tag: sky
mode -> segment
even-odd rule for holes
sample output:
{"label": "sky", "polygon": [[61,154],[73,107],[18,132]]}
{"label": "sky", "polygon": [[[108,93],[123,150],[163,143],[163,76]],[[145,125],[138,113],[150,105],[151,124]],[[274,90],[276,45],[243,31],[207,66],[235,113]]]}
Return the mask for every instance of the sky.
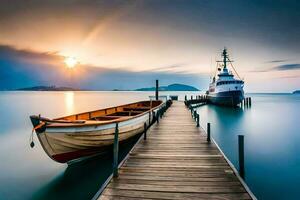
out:
{"label": "sky", "polygon": [[[155,79],[160,79],[161,83],[165,85],[175,83],[189,84],[203,90],[207,89],[210,78],[216,67],[215,61],[220,59],[221,50],[226,47],[235,67],[239,74],[245,81],[245,92],[290,92],[300,88],[300,2],[295,0],[218,0],[57,0],[0,0],[0,89],[13,89],[41,85],[50,85],[73,86],[86,89],[133,89],[153,86]],[[66,68],[64,61],[65,57],[74,57],[80,62],[72,71]]]}

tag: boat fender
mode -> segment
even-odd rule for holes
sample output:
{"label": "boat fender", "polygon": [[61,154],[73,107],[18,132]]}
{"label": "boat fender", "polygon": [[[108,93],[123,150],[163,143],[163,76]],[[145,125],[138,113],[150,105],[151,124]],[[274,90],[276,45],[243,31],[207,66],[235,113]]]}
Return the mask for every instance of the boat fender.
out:
{"label": "boat fender", "polygon": [[30,140],[30,146],[32,149],[35,145],[33,139],[34,127],[31,133]]}
{"label": "boat fender", "polygon": [[30,146],[32,148],[33,148],[35,144],[34,145],[34,141],[31,141]]}

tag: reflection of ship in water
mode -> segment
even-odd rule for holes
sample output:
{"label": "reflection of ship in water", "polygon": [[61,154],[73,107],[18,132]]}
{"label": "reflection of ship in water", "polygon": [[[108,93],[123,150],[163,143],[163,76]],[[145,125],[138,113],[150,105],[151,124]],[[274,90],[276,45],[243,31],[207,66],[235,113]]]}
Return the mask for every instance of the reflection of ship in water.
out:
{"label": "reflection of ship in water", "polygon": [[[215,75],[212,79],[212,81],[209,86],[209,90],[207,92],[207,97],[209,102],[215,104],[223,105],[228,106],[236,106],[240,103],[241,103],[244,98],[244,90],[243,92],[244,81],[239,78],[239,79],[235,78],[233,74],[228,68],[227,64],[230,63],[232,68],[236,72],[232,65],[232,61],[229,59],[226,48],[225,47],[222,53],[223,60],[221,61],[217,61],[218,65],[217,69],[219,73],[217,75],[217,79]],[[218,64],[221,62],[223,64]]]}

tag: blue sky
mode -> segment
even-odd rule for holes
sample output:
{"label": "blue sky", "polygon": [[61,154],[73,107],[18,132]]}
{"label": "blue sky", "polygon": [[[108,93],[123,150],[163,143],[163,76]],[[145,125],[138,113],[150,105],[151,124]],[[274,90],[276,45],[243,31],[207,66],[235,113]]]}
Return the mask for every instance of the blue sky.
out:
{"label": "blue sky", "polygon": [[[288,92],[300,88],[300,3],[295,0],[229,0],[225,2],[221,0],[134,0],[126,1],[116,0],[104,1],[84,0],[52,0],[38,1],[5,0],[0,2],[0,89],[12,89],[43,84],[48,85],[66,85],[89,89],[132,89],[151,86],[155,79],[161,79],[162,84],[181,83],[190,84],[201,89],[206,89],[211,75],[215,68],[215,60],[219,59],[222,48],[226,46],[237,70],[246,83],[246,92]],[[79,63],[72,71],[66,67],[64,61],[66,57],[74,57]]]}

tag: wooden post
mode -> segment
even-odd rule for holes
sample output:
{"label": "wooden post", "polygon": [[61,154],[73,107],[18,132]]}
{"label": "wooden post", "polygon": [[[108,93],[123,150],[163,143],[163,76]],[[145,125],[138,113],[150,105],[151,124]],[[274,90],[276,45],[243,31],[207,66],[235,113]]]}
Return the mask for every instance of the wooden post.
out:
{"label": "wooden post", "polygon": [[144,126],[144,140],[148,139],[147,138],[147,126],[145,121]]}
{"label": "wooden post", "polygon": [[238,148],[239,164],[239,173],[242,179],[243,178],[244,180],[245,176],[245,172],[244,159],[244,135],[238,135]]}
{"label": "wooden post", "polygon": [[149,110],[149,121],[148,119],[149,123],[149,128],[151,124],[151,112]]}
{"label": "wooden post", "polygon": [[187,101],[187,95],[185,95],[185,101]]}
{"label": "wooden post", "polygon": [[119,134],[119,130],[118,123],[116,123],[114,138],[113,153],[113,177],[118,177],[118,161],[119,145],[119,140],[118,136]]}
{"label": "wooden post", "polygon": [[197,127],[201,126],[200,125],[200,116],[201,115],[197,114]]}
{"label": "wooden post", "polygon": [[156,120],[155,112],[153,110],[152,113],[152,123],[150,124],[153,124]]}
{"label": "wooden post", "polygon": [[193,116],[193,117],[196,121],[197,114],[197,111],[195,109]]}
{"label": "wooden post", "polygon": [[211,142],[210,128],[210,123],[207,123],[207,142]]}
{"label": "wooden post", "polygon": [[191,95],[191,100],[193,100],[193,95]]}
{"label": "wooden post", "polygon": [[160,81],[156,80],[156,84],[155,97],[157,101],[158,99],[158,97],[159,93],[158,95],[159,86],[159,82]]}
{"label": "wooden post", "polygon": [[156,116],[156,120],[159,125],[160,112],[160,110],[158,110]]}
{"label": "wooden post", "polygon": [[244,98],[243,102],[244,100],[244,107],[246,107],[246,98]]}
{"label": "wooden post", "polygon": [[249,106],[251,106],[251,97],[249,97]]}

